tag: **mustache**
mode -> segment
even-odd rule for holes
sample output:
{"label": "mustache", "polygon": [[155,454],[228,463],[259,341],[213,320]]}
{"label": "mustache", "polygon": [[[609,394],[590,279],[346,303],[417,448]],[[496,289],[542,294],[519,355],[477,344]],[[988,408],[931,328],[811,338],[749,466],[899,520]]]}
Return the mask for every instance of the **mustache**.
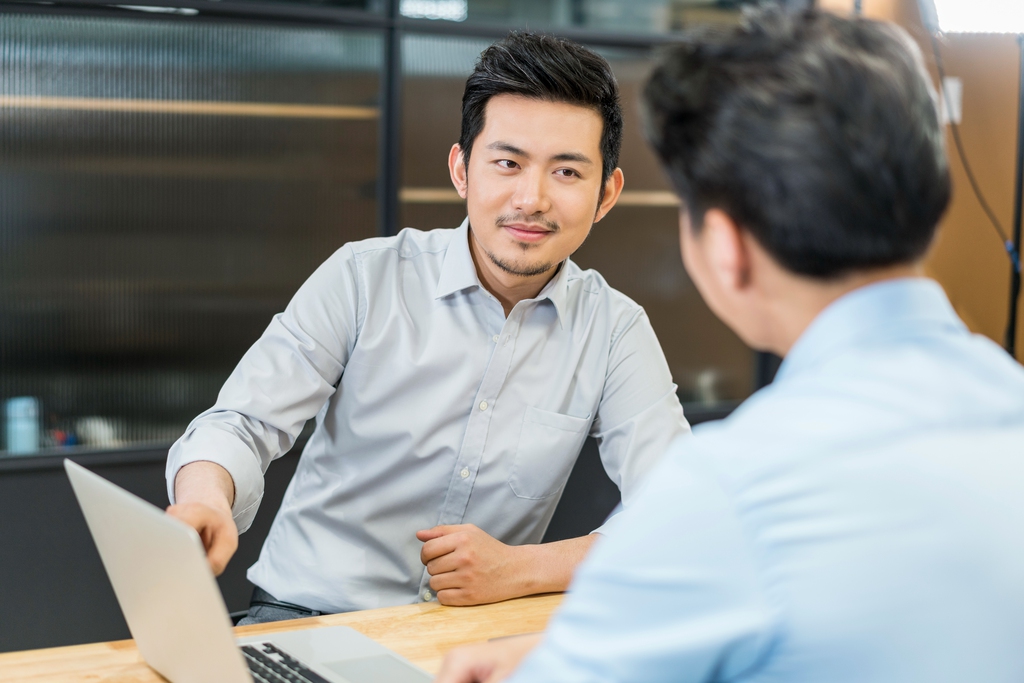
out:
{"label": "mustache", "polygon": [[558,231],[560,228],[558,224],[539,215],[529,216],[522,213],[517,213],[513,214],[504,214],[497,217],[495,221],[497,227],[501,227],[505,225],[516,223],[539,226],[553,232]]}

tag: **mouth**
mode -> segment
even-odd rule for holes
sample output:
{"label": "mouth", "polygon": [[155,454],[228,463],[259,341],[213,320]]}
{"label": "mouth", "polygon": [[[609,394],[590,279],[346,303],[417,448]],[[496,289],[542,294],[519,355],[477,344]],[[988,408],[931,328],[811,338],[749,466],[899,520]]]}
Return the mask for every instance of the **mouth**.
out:
{"label": "mouth", "polygon": [[535,243],[541,241],[554,232],[554,231],[539,225],[533,224],[528,224],[517,223],[513,224],[507,224],[500,226],[514,239],[520,242]]}

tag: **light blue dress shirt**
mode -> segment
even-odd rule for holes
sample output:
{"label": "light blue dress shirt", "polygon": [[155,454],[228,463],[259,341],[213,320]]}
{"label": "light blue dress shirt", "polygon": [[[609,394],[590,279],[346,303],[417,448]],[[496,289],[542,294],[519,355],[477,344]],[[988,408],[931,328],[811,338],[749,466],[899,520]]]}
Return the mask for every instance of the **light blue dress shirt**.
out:
{"label": "light blue dress shirt", "polygon": [[1024,682],[1024,370],[991,341],[968,333],[936,283],[922,278],[879,283],[854,291],[831,305],[812,323],[783,363],[775,383],[759,392],[724,422],[698,427],[693,437],[675,442],[636,500],[583,564],[546,638],[511,679],[516,683],[595,681],[750,681],[892,683]]}
{"label": "light blue dress shirt", "polygon": [[582,271],[568,259],[536,298],[519,302],[506,317],[501,305],[480,283],[469,249],[467,222],[455,230],[415,231],[345,245],[317,270],[244,357],[225,384],[215,406],[195,419],[168,455],[167,476],[169,497],[179,467],[203,459],[224,465],[235,481],[234,515],[240,530],[249,527],[263,494],[263,474],[273,459],[289,450],[308,418],[317,422],[257,563],[247,573],[250,580],[279,599],[324,612],[355,610],[433,599],[415,531],[436,525],[472,523],[508,544],[540,543],[586,435],[597,437],[604,468],[620,488],[627,509],[641,480],[676,436],[689,432],[664,355],[642,308],[607,285],[596,271]]}

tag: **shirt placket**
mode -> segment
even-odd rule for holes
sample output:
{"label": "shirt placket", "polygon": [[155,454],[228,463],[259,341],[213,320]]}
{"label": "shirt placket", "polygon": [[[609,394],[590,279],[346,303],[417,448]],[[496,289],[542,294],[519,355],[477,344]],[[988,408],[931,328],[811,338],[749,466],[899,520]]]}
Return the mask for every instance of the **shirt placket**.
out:
{"label": "shirt placket", "polygon": [[[492,413],[501,389],[505,382],[510,368],[522,315],[522,307],[517,306],[505,321],[500,334],[493,335],[489,340],[495,347],[475,397],[462,446],[451,477],[438,525],[455,525],[463,523],[473,487],[483,455]],[[431,601],[435,596],[429,585],[431,577],[425,566],[421,575],[420,596],[423,601]]]}

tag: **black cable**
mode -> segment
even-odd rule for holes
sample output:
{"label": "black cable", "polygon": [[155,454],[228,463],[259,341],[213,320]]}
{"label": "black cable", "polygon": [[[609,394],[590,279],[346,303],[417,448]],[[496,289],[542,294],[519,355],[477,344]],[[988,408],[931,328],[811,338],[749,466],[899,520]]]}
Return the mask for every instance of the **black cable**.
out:
{"label": "black cable", "polygon": [[1017,273],[1021,273],[1021,262],[1019,253],[985,198],[975,177],[967,158],[959,132],[959,126],[952,118],[952,108],[948,90],[945,86],[946,75],[935,31],[929,29],[928,32],[941,86],[941,91],[946,110],[949,115],[949,123],[957,152],[966,175],[977,199],[999,236],[1014,268]]}

